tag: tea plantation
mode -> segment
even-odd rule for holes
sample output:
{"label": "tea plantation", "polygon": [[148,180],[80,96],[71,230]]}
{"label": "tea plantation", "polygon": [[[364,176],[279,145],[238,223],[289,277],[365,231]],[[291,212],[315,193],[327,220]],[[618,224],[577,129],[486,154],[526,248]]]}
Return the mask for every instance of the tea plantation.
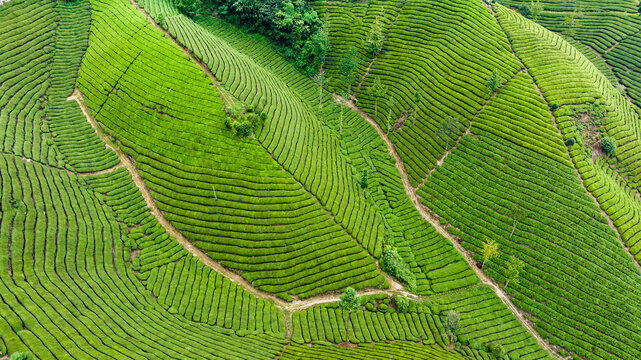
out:
{"label": "tea plantation", "polygon": [[0,3],[0,359],[526,359],[641,359],[641,118],[641,20],[636,0],[591,1],[387,0],[351,1],[321,0],[9,0]]}

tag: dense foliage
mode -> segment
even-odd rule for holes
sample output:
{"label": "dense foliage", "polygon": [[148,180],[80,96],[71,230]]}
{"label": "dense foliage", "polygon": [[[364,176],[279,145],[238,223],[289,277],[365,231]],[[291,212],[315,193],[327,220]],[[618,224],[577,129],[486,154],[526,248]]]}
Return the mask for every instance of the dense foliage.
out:
{"label": "dense foliage", "polygon": [[410,270],[407,264],[403,260],[396,249],[390,245],[387,245],[383,251],[381,258],[381,266],[382,270],[404,282],[410,290],[414,290],[416,286],[416,279],[414,274]]}
{"label": "dense foliage", "polygon": [[[315,10],[311,9],[305,0],[203,0],[202,7],[207,10],[215,12],[226,20],[250,31],[265,35],[279,47],[289,59],[293,60],[297,67],[307,75],[311,76],[317,73],[323,63],[329,44],[328,35],[322,23]],[[180,11],[189,16],[192,14],[193,4],[199,0],[180,0],[177,7]]]}

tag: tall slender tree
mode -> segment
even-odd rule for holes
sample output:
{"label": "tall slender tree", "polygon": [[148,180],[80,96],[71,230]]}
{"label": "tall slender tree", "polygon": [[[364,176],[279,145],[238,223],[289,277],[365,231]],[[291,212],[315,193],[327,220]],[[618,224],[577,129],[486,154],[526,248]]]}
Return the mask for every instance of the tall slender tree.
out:
{"label": "tall slender tree", "polygon": [[483,246],[481,250],[481,253],[484,259],[483,263],[481,267],[482,268],[483,268],[486,262],[486,261],[499,255],[499,245],[493,240],[486,240],[483,244]]}
{"label": "tall slender tree", "polygon": [[313,79],[315,83],[319,86],[319,112],[322,111],[322,96],[324,87],[328,84],[331,79],[325,76],[325,72],[322,68],[318,73]]}
{"label": "tall slender tree", "polygon": [[389,109],[387,120],[387,135],[389,135],[390,130],[391,126],[392,110],[396,103],[396,101],[394,97],[390,96],[388,100],[387,105]]}
{"label": "tall slender tree", "polygon": [[377,112],[378,102],[380,98],[385,96],[387,93],[387,88],[382,82],[380,76],[376,76],[374,79],[372,86],[370,87],[368,93],[375,98],[375,116],[377,116]]}
{"label": "tall slender tree", "polygon": [[384,44],[383,26],[381,22],[379,17],[377,16],[374,23],[363,44],[365,49],[373,56],[380,52]]}
{"label": "tall slender tree", "polygon": [[357,51],[353,46],[345,55],[340,63],[339,70],[343,79],[343,82],[348,85],[348,93],[352,94],[351,93],[351,84],[356,74],[355,71],[360,61],[360,56]]}
{"label": "tall slender tree", "polygon": [[505,275],[506,279],[506,283],[504,287],[505,289],[511,281],[513,283],[518,283],[520,274],[525,264],[520,260],[512,256],[508,261],[506,265]]}

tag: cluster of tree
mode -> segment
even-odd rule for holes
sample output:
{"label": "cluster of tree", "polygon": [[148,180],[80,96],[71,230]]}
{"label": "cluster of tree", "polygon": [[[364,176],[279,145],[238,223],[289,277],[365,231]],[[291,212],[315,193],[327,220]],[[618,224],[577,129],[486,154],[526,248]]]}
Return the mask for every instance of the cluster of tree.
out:
{"label": "cluster of tree", "polygon": [[520,13],[524,16],[528,18],[536,21],[539,17],[542,11],[543,11],[543,7],[538,0],[534,1],[534,0],[527,1],[523,0],[518,9]]}
{"label": "cluster of tree", "polygon": [[[514,257],[510,257],[505,264],[505,270],[504,274],[506,281],[504,288],[506,288],[510,282],[517,283],[519,279],[520,273],[523,270],[524,264],[522,261]],[[481,254],[483,257],[483,262],[481,266],[482,269],[487,261],[500,255],[500,249],[498,244],[493,240],[486,240],[483,244],[481,250]]]}
{"label": "cluster of tree", "polygon": [[381,257],[381,269],[392,276],[402,281],[410,291],[414,291],[416,287],[416,277],[411,271],[409,267],[403,260],[396,248],[389,244],[384,247]]}
{"label": "cluster of tree", "polygon": [[255,110],[253,106],[245,107],[244,105],[239,103],[234,106],[234,107],[226,109],[227,116],[225,119],[225,126],[235,135],[242,137],[247,137],[251,135],[259,128],[261,127],[266,119],[266,114]]}
{"label": "cluster of tree", "polygon": [[317,73],[323,62],[329,46],[329,39],[328,34],[316,12],[309,5],[305,0],[176,0],[177,11],[192,18],[200,12],[207,13],[214,12],[227,21],[251,32],[258,33],[266,36],[300,69],[307,75],[311,76]]}

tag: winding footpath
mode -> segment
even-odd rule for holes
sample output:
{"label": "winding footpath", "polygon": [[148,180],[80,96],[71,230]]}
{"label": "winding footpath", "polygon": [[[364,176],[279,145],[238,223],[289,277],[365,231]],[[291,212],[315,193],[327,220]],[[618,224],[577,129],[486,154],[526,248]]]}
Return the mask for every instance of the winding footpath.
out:
{"label": "winding footpath", "polygon": [[412,186],[402,160],[396,151],[394,145],[378,123],[354,104],[351,100],[347,100],[337,95],[334,95],[334,101],[343,104],[359,114],[364,119],[374,127],[387,146],[389,154],[394,157],[396,167],[400,172],[405,191],[425,221],[427,221],[442,235],[451,242],[454,247],[462,256],[480,279],[483,284],[491,288],[516,317],[538,342],[540,346],[547,350],[554,358],[561,359],[551,347],[534,329],[531,323],[523,316],[521,312],[512,302],[506,292],[495,283],[489,276],[476,266],[477,262],[472,257],[470,253],[462,247],[458,241],[431,215],[428,208],[420,203],[418,195],[416,193],[416,189]]}

